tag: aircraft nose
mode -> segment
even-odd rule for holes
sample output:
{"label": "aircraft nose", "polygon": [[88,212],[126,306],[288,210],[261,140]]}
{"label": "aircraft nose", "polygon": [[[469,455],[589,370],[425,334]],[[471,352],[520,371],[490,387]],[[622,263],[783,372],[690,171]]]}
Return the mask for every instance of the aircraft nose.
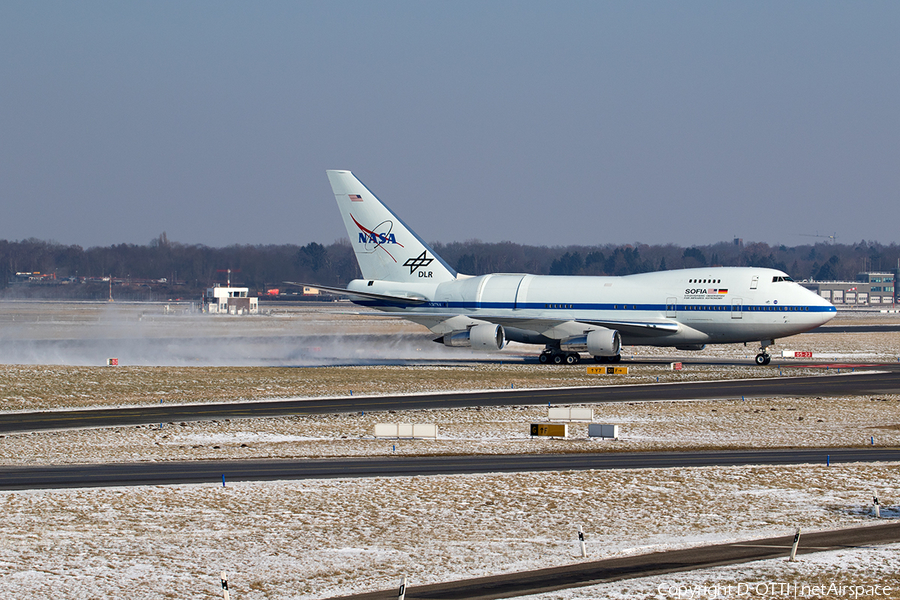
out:
{"label": "aircraft nose", "polygon": [[837,310],[835,306],[829,301],[811,291],[816,298],[814,306],[818,308],[817,314],[819,315],[819,324],[821,325],[831,320],[836,316]]}

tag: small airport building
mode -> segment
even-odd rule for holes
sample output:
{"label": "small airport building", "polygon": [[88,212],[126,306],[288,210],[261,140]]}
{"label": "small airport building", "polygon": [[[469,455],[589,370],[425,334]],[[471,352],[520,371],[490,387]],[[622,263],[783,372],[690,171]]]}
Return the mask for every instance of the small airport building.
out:
{"label": "small airport building", "polygon": [[249,297],[249,288],[245,287],[215,286],[207,289],[202,300],[202,311],[211,314],[227,314],[238,315],[258,313],[258,297]]}
{"label": "small airport building", "polygon": [[893,273],[877,272],[866,272],[857,274],[857,280],[852,282],[830,281],[808,281],[798,282],[803,286],[815,292],[836,306],[853,307],[893,308],[896,301],[896,292],[895,277]]}

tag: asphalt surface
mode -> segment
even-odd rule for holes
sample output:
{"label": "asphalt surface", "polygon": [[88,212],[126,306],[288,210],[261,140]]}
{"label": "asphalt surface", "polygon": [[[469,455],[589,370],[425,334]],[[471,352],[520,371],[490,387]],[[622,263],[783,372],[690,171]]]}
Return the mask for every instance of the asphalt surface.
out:
{"label": "asphalt surface", "polygon": [[860,324],[856,325],[828,325],[819,327],[807,333],[861,333],[884,332],[891,332],[900,331],[900,324]]}
{"label": "asphalt surface", "polygon": [[[558,567],[421,586],[410,585],[406,590],[406,600],[490,600],[542,593],[627,579],[672,573],[761,560],[789,557],[794,535],[780,537],[761,539],[595,561],[589,561]],[[799,541],[798,556],[815,552],[856,548],[879,544],[900,542],[900,521],[880,525],[802,534]],[[340,597],[344,600],[395,600],[398,596],[398,589]],[[725,597],[757,596],[755,588],[745,589],[742,595],[735,585]],[[776,593],[769,589],[773,596],[794,597],[783,589]]]}
{"label": "asphalt surface", "polygon": [[180,461],[40,466],[0,466],[0,490],[179,484],[222,484],[223,476],[226,482],[339,478],[411,476],[450,474],[533,472],[714,466],[811,464],[820,465],[854,462],[883,462],[900,461],[900,449],[871,447],[773,450],[550,454],[482,455],[405,457],[370,457],[333,459]]}
{"label": "asphalt surface", "polygon": [[896,365],[878,365],[878,372],[857,371],[851,375],[845,367],[839,376],[835,368],[827,375],[804,377],[782,377],[741,380],[587,387],[556,389],[537,389],[422,395],[351,397],[332,399],[310,399],[139,407],[135,408],[74,410],[0,414],[0,434],[13,432],[106,427],[159,423],[318,414],[349,413],[363,411],[434,409],[481,406],[572,404],[697,399],[793,396],[797,397],[900,393],[900,368]]}

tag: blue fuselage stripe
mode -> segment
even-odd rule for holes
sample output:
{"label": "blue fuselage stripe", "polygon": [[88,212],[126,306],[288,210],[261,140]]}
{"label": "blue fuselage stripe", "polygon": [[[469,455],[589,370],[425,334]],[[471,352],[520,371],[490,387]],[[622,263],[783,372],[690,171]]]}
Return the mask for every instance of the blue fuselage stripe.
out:
{"label": "blue fuselage stripe", "polygon": [[735,305],[718,303],[714,304],[679,304],[675,305],[659,304],[604,303],[521,303],[499,302],[430,302],[425,305],[411,306],[404,304],[378,300],[354,300],[356,304],[375,308],[388,307],[476,310],[480,309],[497,310],[513,310],[606,311],[664,312],[673,310],[687,313],[713,311],[718,312],[803,312],[810,313],[833,312],[837,309],[832,306],[786,305]]}

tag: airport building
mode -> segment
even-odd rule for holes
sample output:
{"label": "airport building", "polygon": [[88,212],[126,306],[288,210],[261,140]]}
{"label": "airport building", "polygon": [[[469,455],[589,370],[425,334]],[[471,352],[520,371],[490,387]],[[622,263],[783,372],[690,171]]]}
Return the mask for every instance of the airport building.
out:
{"label": "airport building", "polygon": [[230,314],[237,315],[258,313],[258,297],[249,297],[249,288],[245,287],[215,286],[207,289],[203,297],[202,311],[212,314]]}
{"label": "airport building", "polygon": [[844,307],[863,306],[877,308],[892,308],[896,302],[896,287],[894,274],[887,272],[864,272],[857,275],[856,281],[809,281],[799,282],[803,286],[815,292],[835,305]]}

